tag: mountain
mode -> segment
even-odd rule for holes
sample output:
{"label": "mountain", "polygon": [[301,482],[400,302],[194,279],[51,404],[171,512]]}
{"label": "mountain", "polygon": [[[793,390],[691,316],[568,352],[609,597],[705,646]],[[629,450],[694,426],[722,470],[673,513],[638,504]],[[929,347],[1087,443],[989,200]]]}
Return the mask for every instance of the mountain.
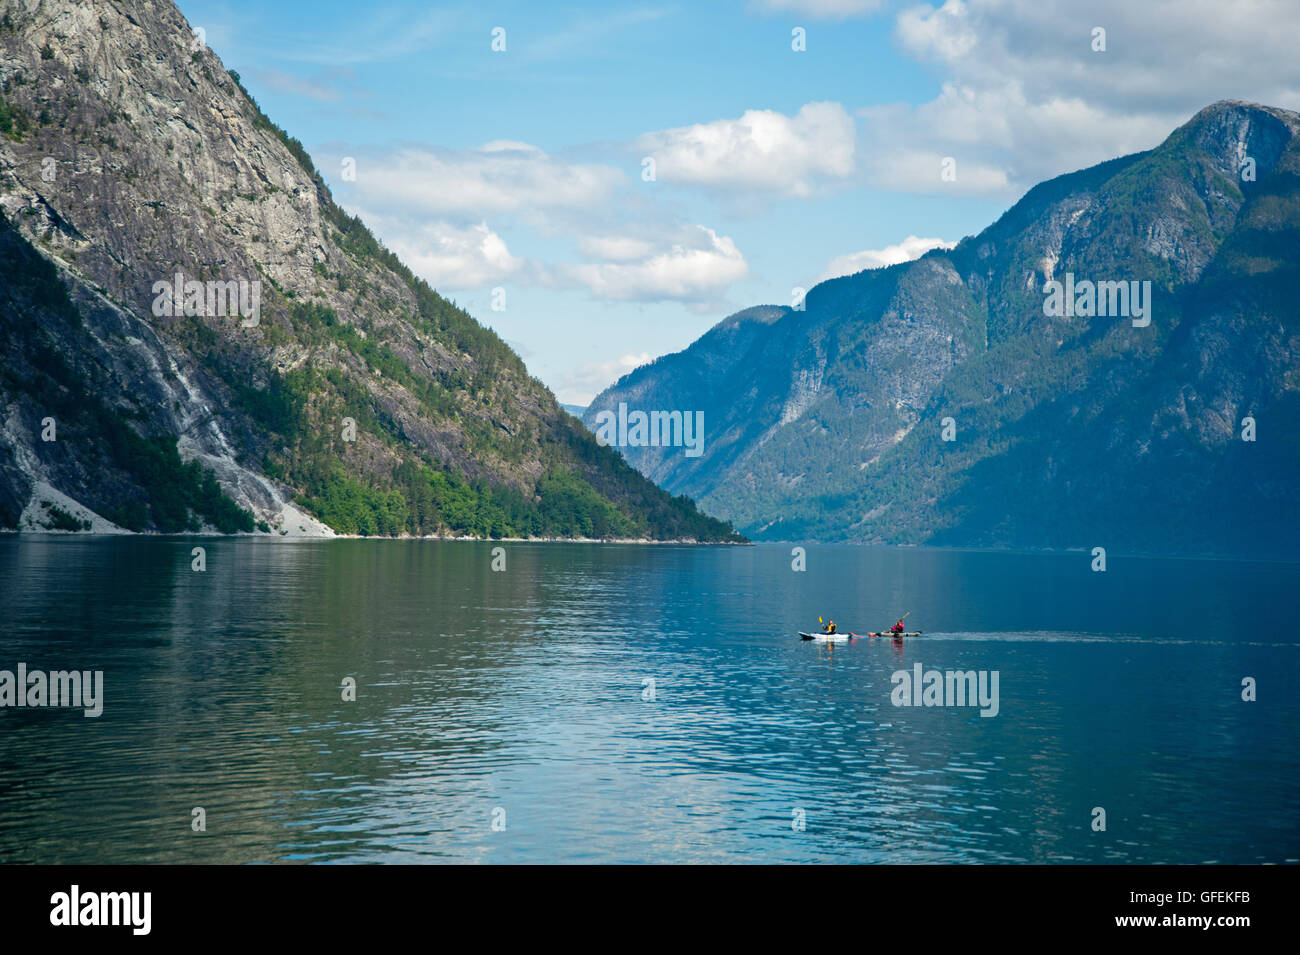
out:
{"label": "mountain", "polygon": [[[643,473],[756,538],[877,543],[1063,548],[1105,546],[1132,552],[1300,555],[1300,520],[1294,485],[1300,469],[1300,308],[1295,293],[1300,272],[1300,114],[1286,110],[1227,100],[1205,108],[1158,147],[1041,183],[980,234],[911,262],[822,282],[808,293],[804,310],[764,307],[731,315],[686,349],[631,372],[594,400],[584,419],[593,428],[602,412],[618,408],[703,410],[706,426],[704,454],[689,458],[678,448],[624,447],[625,456]],[[1086,282],[1104,305],[1109,317],[1088,313]],[[1075,281],[1079,312],[1056,308]],[[1130,314],[1150,282],[1149,318]],[[1138,296],[1120,317],[1119,281]]]}
{"label": "mountain", "polygon": [[587,433],[497,336],[415,276],[355,218],[338,207],[302,145],[271,122],[170,2],[143,0],[29,0],[5,5],[0,30],[0,526],[27,530],[238,531],[294,535],[439,534],[735,540],[730,528],[655,487]]}

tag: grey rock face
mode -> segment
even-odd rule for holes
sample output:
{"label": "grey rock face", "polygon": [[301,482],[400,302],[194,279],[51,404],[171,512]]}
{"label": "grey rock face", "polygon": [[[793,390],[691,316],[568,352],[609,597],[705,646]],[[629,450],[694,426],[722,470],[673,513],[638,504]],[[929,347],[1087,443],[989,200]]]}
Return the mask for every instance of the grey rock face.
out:
{"label": "grey rock face", "polygon": [[[684,351],[632,372],[594,400],[585,420],[609,407],[704,408],[709,425],[704,456],[694,459],[658,448],[625,448],[627,460],[674,492],[690,494],[753,537],[871,542],[1081,547],[1103,542],[1133,550],[1296,554],[1300,520],[1289,486],[1300,462],[1294,428],[1298,363],[1296,279],[1300,266],[1299,115],[1285,110],[1228,100],[1208,107],[1156,149],[1041,183],[982,234],[913,262],[824,282],[807,295],[807,310],[761,324],[729,318]],[[1152,324],[1137,329],[1128,318],[1044,315],[1045,289],[1070,273],[1079,280],[1152,282]],[[1242,420],[1251,416],[1280,428],[1266,443],[1241,441]],[[943,421],[951,417],[957,439],[943,441]],[[1246,156],[1256,178],[1242,177]]]}
{"label": "grey rock face", "polygon": [[[298,501],[308,498],[350,521],[390,510],[389,494],[406,495],[379,532],[486,532],[507,517],[450,517],[451,502],[416,502],[410,488],[433,486],[413,472],[446,477],[460,497],[507,502],[517,524],[540,506],[539,483],[560,473],[573,480],[563,486],[619,533],[655,536],[727,535],[726,529],[665,496],[591,439],[497,337],[418,280],[363,227],[337,207],[302,146],[272,124],[171,3],[146,0],[22,0],[6,4],[0,27],[0,83],[5,113],[17,119],[0,139],[0,210],[22,239],[53,264],[81,319],[66,326],[54,322],[46,293],[13,295],[13,303],[57,333],[51,342],[13,326],[1,384],[0,473],[9,516],[40,482],[89,507],[128,507],[133,479],[106,459],[94,462],[117,445],[56,445],[36,439],[44,401],[21,366],[48,344],[88,381],[111,415],[144,439],[173,436],[183,459],[210,467],[229,496],[274,531],[286,534],[330,534]],[[204,284],[206,306],[223,304],[217,293],[246,291],[242,310],[229,307],[196,315],[160,309],[160,291],[177,277]],[[345,417],[360,423],[354,440],[339,438]]]}

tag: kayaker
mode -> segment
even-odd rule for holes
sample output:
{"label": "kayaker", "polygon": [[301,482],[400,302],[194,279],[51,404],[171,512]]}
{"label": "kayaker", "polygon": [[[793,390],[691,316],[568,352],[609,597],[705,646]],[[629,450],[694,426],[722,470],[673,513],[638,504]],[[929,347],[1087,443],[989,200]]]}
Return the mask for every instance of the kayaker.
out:
{"label": "kayaker", "polygon": [[891,633],[904,633],[904,623],[902,619],[901,619],[896,622],[890,630]]}
{"label": "kayaker", "polygon": [[832,620],[824,626],[824,631],[829,634],[833,634],[836,633],[836,623]]}

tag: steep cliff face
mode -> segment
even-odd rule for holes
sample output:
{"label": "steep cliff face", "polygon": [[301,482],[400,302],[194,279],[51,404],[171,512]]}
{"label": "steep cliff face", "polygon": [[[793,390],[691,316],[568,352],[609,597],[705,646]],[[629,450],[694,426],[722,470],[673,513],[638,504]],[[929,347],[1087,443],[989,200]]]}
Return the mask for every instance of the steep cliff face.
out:
{"label": "steep cliff face", "polygon": [[[7,4],[0,25],[0,211],[4,214],[3,329],[0,525],[30,527],[69,523],[41,503],[68,497],[92,525],[161,530],[258,527],[285,534],[451,533],[720,539],[730,530],[654,487],[590,437],[496,336],[411,274],[359,221],[338,209],[304,149],[266,117],[170,2],[22,0]],[[234,504],[217,514],[207,470]],[[55,439],[41,430],[46,418],[55,419]]]}
{"label": "steep cliff face", "polygon": [[[661,449],[625,448],[629,461],[752,535],[782,539],[1068,547],[1103,543],[1136,551],[1298,554],[1300,515],[1292,491],[1300,455],[1296,418],[1300,315],[1294,292],[1300,266],[1300,116],[1290,111],[1225,101],[1204,110],[1157,148],[1042,183],[981,234],[911,263],[828,281],[807,294],[807,309],[760,328],[738,349],[717,348],[714,329],[685,351],[633,372],[591,403],[586,420],[612,405],[707,408],[712,412],[701,458],[666,457]],[[1077,281],[1151,283],[1149,323],[1130,315],[1044,314],[1052,284]],[[729,393],[764,396],[729,408]]]}

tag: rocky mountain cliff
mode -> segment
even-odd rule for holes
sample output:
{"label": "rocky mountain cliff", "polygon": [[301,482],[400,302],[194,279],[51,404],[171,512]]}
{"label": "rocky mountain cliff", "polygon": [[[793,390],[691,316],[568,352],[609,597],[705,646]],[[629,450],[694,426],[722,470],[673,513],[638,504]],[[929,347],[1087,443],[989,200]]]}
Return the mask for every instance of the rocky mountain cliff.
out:
{"label": "rocky mountain cliff", "polygon": [[[676,448],[626,447],[623,453],[644,473],[757,538],[1026,547],[1110,547],[1139,552],[1299,555],[1300,523],[1294,483],[1300,468],[1300,308],[1295,295],[1300,268],[1300,114],[1246,103],[1220,102],[1203,110],[1156,148],[1041,183],[985,232],[913,262],[827,281],[808,292],[805,310],[751,308],[725,320],[685,350],[631,372],[591,403],[585,421],[615,407],[704,410],[705,453],[692,459]],[[1141,302],[1149,282],[1148,316],[1130,314]],[[1055,308],[1068,295],[1076,308]]]}
{"label": "rocky mountain cliff", "polygon": [[495,335],[417,278],[356,219],[339,209],[301,144],[272,123],[167,0],[9,0],[0,23],[0,526],[28,530],[215,530],[317,535],[340,533],[630,537],[715,540],[733,538],[730,528],[655,487],[591,437]]}

